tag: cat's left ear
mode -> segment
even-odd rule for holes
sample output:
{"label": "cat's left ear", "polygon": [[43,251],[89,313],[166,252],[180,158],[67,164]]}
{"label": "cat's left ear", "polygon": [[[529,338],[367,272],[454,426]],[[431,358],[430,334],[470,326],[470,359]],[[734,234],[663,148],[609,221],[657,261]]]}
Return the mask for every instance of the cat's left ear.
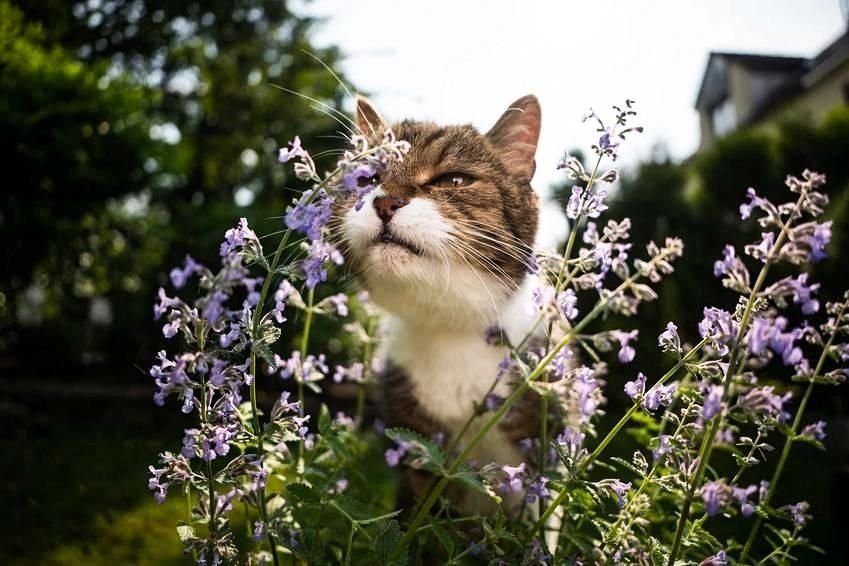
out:
{"label": "cat's left ear", "polygon": [[486,135],[502,152],[501,156],[503,161],[510,171],[525,181],[529,182],[535,172],[535,153],[539,136],[541,120],[541,109],[537,98],[533,95],[527,95],[513,102]]}
{"label": "cat's left ear", "polygon": [[367,137],[382,137],[386,129],[386,125],[383,119],[368,99],[359,95],[356,98],[356,118],[355,122],[358,129],[361,134]]}

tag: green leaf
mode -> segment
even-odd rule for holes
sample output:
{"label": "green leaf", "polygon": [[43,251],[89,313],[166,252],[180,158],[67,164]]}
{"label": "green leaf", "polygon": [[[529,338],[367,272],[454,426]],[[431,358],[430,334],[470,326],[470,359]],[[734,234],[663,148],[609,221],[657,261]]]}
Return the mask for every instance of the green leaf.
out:
{"label": "green leaf", "polygon": [[315,489],[308,485],[303,483],[294,483],[287,486],[287,494],[304,503],[313,504],[317,504],[321,502],[321,496]]}
{"label": "green leaf", "polygon": [[431,524],[431,528],[435,536],[446,550],[450,556],[454,554],[455,546],[452,539],[448,533],[438,522],[434,521]]}
{"label": "green leaf", "polygon": [[398,521],[393,519],[389,521],[381,527],[377,536],[374,542],[374,551],[379,564],[386,565],[401,565],[406,564],[407,549],[403,549],[399,559],[392,560],[391,556],[401,540],[401,530]]}
{"label": "green leaf", "polygon": [[272,351],[268,345],[263,343],[254,343],[253,351],[255,351],[270,367],[275,367],[274,355]]}
{"label": "green leaf", "polygon": [[194,540],[197,538],[193,527],[189,525],[185,524],[179,524],[176,529],[179,539],[181,543],[185,544]]}
{"label": "green leaf", "polygon": [[412,430],[404,428],[391,428],[384,431],[387,437],[396,442],[405,442],[409,444],[408,453],[410,452],[419,457],[419,462],[411,462],[412,467],[430,469],[426,464],[429,463],[441,470],[445,462],[445,457],[441,448],[433,441]]}
{"label": "green leaf", "polygon": [[641,478],[644,474],[643,471],[636,467],[631,462],[619,457],[611,457],[610,460],[617,463],[623,467],[631,471]]}
{"label": "green leaf", "polygon": [[322,404],[320,410],[319,418],[318,423],[318,428],[321,435],[327,434],[330,429],[332,421],[331,420],[330,413],[326,405]]}

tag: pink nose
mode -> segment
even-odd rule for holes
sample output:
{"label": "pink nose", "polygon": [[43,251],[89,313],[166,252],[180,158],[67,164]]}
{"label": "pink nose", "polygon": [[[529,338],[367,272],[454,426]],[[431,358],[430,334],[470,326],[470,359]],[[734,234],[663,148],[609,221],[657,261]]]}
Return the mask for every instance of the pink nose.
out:
{"label": "pink nose", "polygon": [[373,205],[378,216],[383,222],[384,224],[388,223],[395,214],[397,210],[407,205],[409,202],[408,200],[400,197],[388,196],[382,196],[374,199]]}

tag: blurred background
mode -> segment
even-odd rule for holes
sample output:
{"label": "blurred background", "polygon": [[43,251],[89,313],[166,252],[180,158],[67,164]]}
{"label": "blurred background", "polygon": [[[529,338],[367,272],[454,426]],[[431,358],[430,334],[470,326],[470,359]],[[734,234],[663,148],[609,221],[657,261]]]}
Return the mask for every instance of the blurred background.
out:
{"label": "blurred background", "polygon": [[[534,186],[546,200],[540,244],[557,246],[567,231],[562,211],[569,189],[554,169],[563,150],[585,151],[594,132],[579,120],[590,106],[602,114],[609,104],[635,98],[646,133],[622,150],[623,177],[614,192],[610,214],[632,218],[635,244],[676,234],[684,239],[687,251],[674,276],[663,282],[660,299],[627,324],[643,328],[637,365],[647,374],[659,375],[665,367],[654,338],[669,319],[677,321],[685,338],[693,339],[702,305],[733,306],[733,297],[713,278],[711,266],[726,242],[740,245],[755,235],[739,225],[737,207],[749,185],[773,199],[784,199],[783,175],[809,168],[828,174],[834,232],[829,259],[817,265],[811,276],[822,283],[822,296],[836,298],[849,284],[845,262],[849,246],[849,3],[845,0],[718,2],[452,2],[404,3],[385,1],[181,0],[0,1],[0,242],[0,422],[3,426],[0,485],[0,556],[6,564],[180,564],[180,547],[174,532],[178,501],[155,506],[146,488],[147,467],[162,449],[177,449],[184,420],[177,410],[155,408],[146,369],[163,341],[150,309],[156,289],[167,282],[167,271],[187,254],[214,264],[221,234],[242,215],[262,234],[281,229],[280,216],[299,187],[290,171],[276,162],[276,149],[298,134],[313,153],[340,146],[339,125],[284,87],[348,112],[352,102],[327,65],[352,89],[369,94],[386,117],[472,123],[486,130],[513,99],[534,92],[543,104],[543,129]],[[811,417],[828,420],[828,452],[799,446],[786,480],[786,504],[808,496],[818,519],[809,533],[814,543],[828,550],[828,564],[849,564],[847,501],[849,497],[849,387],[821,390],[813,400]],[[611,391],[619,391],[634,369],[611,365]],[[626,401],[611,392],[610,413],[619,414]]]}

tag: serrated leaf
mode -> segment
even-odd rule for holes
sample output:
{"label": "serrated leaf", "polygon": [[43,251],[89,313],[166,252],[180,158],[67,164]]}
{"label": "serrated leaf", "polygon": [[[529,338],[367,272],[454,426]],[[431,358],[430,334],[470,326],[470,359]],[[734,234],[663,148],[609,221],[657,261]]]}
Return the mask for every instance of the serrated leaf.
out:
{"label": "serrated leaf", "polygon": [[619,457],[611,457],[610,460],[615,462],[627,469],[631,471],[640,477],[643,477],[644,474],[642,470],[633,465],[631,462]]}
{"label": "serrated leaf", "polygon": [[434,534],[450,556],[454,554],[455,545],[449,534],[447,532],[438,522],[431,522],[431,528]]}
{"label": "serrated leaf", "polygon": [[276,363],[274,359],[274,354],[268,345],[263,343],[254,343],[253,351],[257,353],[265,363],[272,367],[276,367]]}
{"label": "serrated leaf", "polygon": [[406,564],[407,550],[406,548],[398,555],[402,558],[393,560],[391,557],[401,539],[401,531],[399,522],[393,519],[387,522],[380,530],[374,542],[374,551],[379,564],[386,565],[399,565]]}
{"label": "serrated leaf", "polygon": [[303,483],[292,483],[287,486],[287,494],[304,503],[317,504],[321,502],[321,496],[315,489],[308,485]]}
{"label": "serrated leaf", "polygon": [[189,525],[183,524],[179,524],[176,528],[179,539],[181,543],[185,544],[194,540],[197,538],[193,527]]}
{"label": "serrated leaf", "polygon": [[821,450],[825,452],[826,448],[822,442],[811,436],[805,435],[799,435],[794,438],[795,441],[797,441],[812,445]]}
{"label": "serrated leaf", "polygon": [[441,448],[433,441],[412,430],[404,428],[391,428],[385,430],[385,435],[392,440],[399,443],[404,442],[409,443],[408,452],[412,451],[422,457],[428,462],[440,469],[444,467],[445,457]]}

